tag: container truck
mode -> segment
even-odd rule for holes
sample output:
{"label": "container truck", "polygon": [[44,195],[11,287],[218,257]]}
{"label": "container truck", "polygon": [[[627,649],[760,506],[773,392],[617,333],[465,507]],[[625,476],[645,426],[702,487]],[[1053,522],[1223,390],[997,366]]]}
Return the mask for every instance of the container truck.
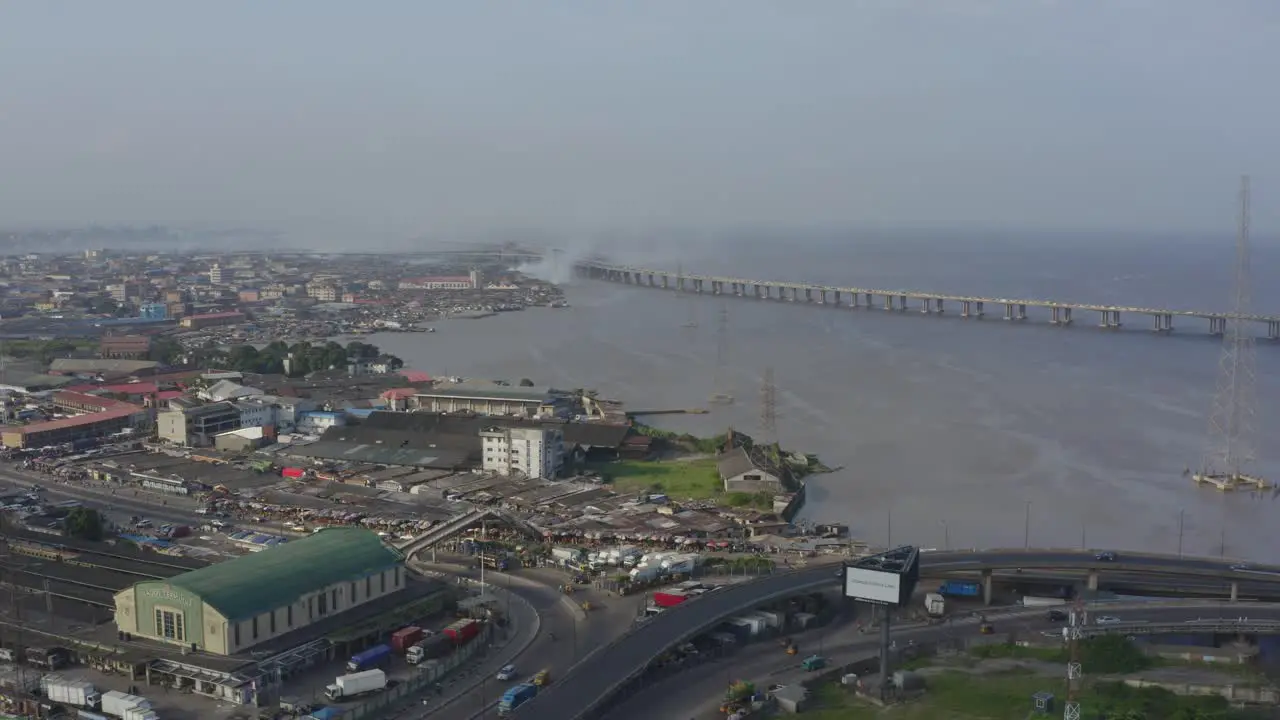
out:
{"label": "container truck", "polygon": [[397,631],[391,635],[391,640],[390,644],[394,651],[400,654],[405,654],[409,648],[421,640],[424,634],[423,628],[416,626],[407,626]]}
{"label": "container truck", "polygon": [[150,702],[142,697],[117,691],[109,691],[101,695],[101,709],[105,714],[119,718],[124,718],[126,710],[136,707],[150,708]]}
{"label": "container truck", "polygon": [[347,664],[346,668],[349,673],[356,673],[377,667],[388,661],[392,653],[391,647],[385,644],[381,644],[368,649],[351,657]]}
{"label": "container truck", "polygon": [[928,616],[936,618],[945,616],[945,599],[942,594],[934,593],[929,593],[925,595],[924,604]]}
{"label": "container truck", "polygon": [[158,713],[148,707],[139,706],[135,706],[125,710],[122,720],[158,720]]}
{"label": "container truck", "polygon": [[668,608],[677,606],[687,601],[688,596],[682,592],[655,592],[653,595],[653,604],[662,608]]}
{"label": "container truck", "polygon": [[665,567],[667,573],[674,574],[691,574],[697,566],[696,556],[692,557],[686,557],[676,560],[668,561],[664,561],[664,565],[669,562],[671,563]]}
{"label": "container truck", "polygon": [[982,585],[978,582],[949,580],[942,583],[939,587],[937,593],[944,596],[959,597],[979,597],[982,593]]}
{"label": "container truck", "polygon": [[454,648],[454,639],[442,633],[429,636],[410,647],[406,653],[406,659],[409,664],[418,665],[424,661],[441,657],[449,653]]}
{"label": "container truck", "polygon": [[650,581],[656,579],[662,575],[662,571],[661,567],[654,565],[641,565],[631,570],[630,578],[633,583],[641,583]]}
{"label": "container truck", "polygon": [[101,705],[101,695],[90,682],[79,681],[57,675],[48,675],[41,679],[42,692],[52,702],[88,709],[99,709]]}
{"label": "container truck", "polygon": [[464,619],[455,622],[444,629],[443,634],[451,639],[455,645],[462,645],[469,641],[477,635],[479,631],[479,622],[473,619]]}
{"label": "container truck", "polygon": [[1065,599],[1052,597],[1030,596],[1022,596],[1021,603],[1024,607],[1044,607],[1065,605],[1067,602]]}
{"label": "container truck", "polygon": [[582,556],[582,552],[579,548],[565,547],[557,547],[552,549],[552,558],[562,564],[568,562],[577,562],[581,560]]}
{"label": "container truck", "polygon": [[352,699],[367,694],[384,690],[387,684],[386,674],[380,668],[361,672],[351,673],[337,677],[333,684],[326,686],[325,694],[332,701]]}
{"label": "container truck", "polygon": [[531,683],[522,683],[512,687],[505,692],[501,698],[498,707],[499,716],[506,716],[529,700],[535,697],[538,691],[538,686]]}

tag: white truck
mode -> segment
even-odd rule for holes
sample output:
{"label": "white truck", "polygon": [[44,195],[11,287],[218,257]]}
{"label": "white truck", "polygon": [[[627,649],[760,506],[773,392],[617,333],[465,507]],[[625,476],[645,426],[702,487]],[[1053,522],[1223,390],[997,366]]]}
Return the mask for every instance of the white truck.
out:
{"label": "white truck", "polygon": [[945,616],[945,599],[941,594],[935,593],[929,593],[925,595],[924,604],[927,615],[934,618],[939,618]]}
{"label": "white truck", "polygon": [[88,709],[99,709],[101,705],[101,695],[95,688],[93,684],[85,681],[74,680],[60,675],[46,675],[41,680],[42,691],[46,698],[53,702]]}
{"label": "white truck", "polygon": [[561,563],[568,562],[578,562],[582,557],[582,552],[579,548],[565,547],[556,547],[552,549],[552,558]]}
{"label": "white truck", "polygon": [[125,710],[122,720],[158,720],[158,715],[155,711],[148,707],[139,706],[135,706]]}
{"label": "white truck", "polygon": [[126,711],[135,708],[150,709],[151,705],[149,701],[142,697],[118,691],[109,691],[101,695],[101,710],[105,714],[120,718],[126,718]]}
{"label": "white truck", "polygon": [[337,677],[333,684],[326,686],[325,694],[331,701],[346,700],[370,693],[382,691],[386,688],[387,680],[385,672],[379,668],[366,671],[348,674]]}
{"label": "white truck", "polygon": [[630,573],[630,578],[632,582],[647,582],[655,579],[659,577],[663,574],[663,569],[657,565],[641,565],[632,569]]}

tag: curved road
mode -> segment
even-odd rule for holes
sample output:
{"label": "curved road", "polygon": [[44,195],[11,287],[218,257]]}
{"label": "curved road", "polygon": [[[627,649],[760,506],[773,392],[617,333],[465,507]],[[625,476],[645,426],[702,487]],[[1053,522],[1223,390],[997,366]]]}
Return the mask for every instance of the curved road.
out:
{"label": "curved road", "polygon": [[[551,717],[574,720],[608,700],[626,681],[642,672],[651,661],[672,646],[705,632],[729,617],[776,600],[820,589],[838,581],[832,567],[826,566],[771,576],[706,595],[645,622],[643,632],[632,632],[612,644],[598,649],[560,681],[518,710],[519,717]],[[1061,550],[992,550],[976,552],[933,552],[921,554],[921,574],[982,571],[992,569],[1038,568],[1078,572],[1101,571],[1123,574],[1162,574],[1171,576],[1216,579],[1224,583],[1247,578],[1249,584],[1268,585],[1280,583],[1280,566],[1256,566],[1246,573],[1230,569],[1235,560],[1120,553],[1116,561],[1097,561],[1093,552]]]}
{"label": "curved road", "polygon": [[[762,641],[723,658],[682,669],[677,675],[660,680],[607,714],[607,720],[648,720],[655,717],[682,718],[701,716],[718,707],[724,688],[729,682],[743,679],[755,682],[757,686],[794,681],[803,675],[797,668],[798,658],[784,656],[773,641]],[[1243,603],[1231,604],[1181,604],[1176,607],[1158,602],[1141,605],[1106,604],[1093,606],[1093,613],[1115,615],[1124,620],[1175,623],[1221,617],[1233,619],[1242,614],[1252,619],[1280,620],[1280,605]],[[831,659],[833,664],[844,663],[878,653],[878,639],[857,632],[853,626],[840,627],[823,627],[792,636],[804,651],[817,650],[820,641],[823,655]],[[1044,633],[1056,631],[1062,624],[1049,622],[1043,609],[1001,613],[997,609],[988,616],[999,632]],[[978,635],[977,623],[957,621],[953,626],[904,626],[895,632],[895,638],[924,644],[962,636]]]}

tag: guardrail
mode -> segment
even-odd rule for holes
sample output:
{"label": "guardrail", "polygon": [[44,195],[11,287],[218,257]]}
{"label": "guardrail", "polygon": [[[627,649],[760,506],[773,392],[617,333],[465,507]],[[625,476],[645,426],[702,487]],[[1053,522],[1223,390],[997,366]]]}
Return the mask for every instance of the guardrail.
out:
{"label": "guardrail", "polygon": [[1200,621],[1190,621],[1179,623],[1118,623],[1089,625],[1081,628],[1081,634],[1086,637],[1109,634],[1146,635],[1194,633],[1231,634],[1280,634],[1280,620],[1253,620],[1243,618],[1236,620],[1212,619]]}
{"label": "guardrail", "polygon": [[[564,720],[584,720],[606,703],[621,689],[641,676],[656,657],[671,647],[687,641],[720,623],[728,616],[778,599],[808,592],[838,582],[828,566],[786,572],[705,595],[670,612],[663,613],[587,655],[567,673],[563,680],[525,705],[521,717],[534,717],[534,711],[525,708],[546,707],[568,691],[564,690],[578,669],[616,662],[630,663],[623,676],[605,686],[579,710]],[[1097,561],[1092,551],[1017,550],[987,550],[968,553],[931,553],[921,556],[922,572],[961,572],[978,570],[1021,567],[1155,575],[1196,575],[1220,578],[1225,584],[1235,580],[1245,582],[1280,583],[1280,574],[1274,575],[1273,579],[1234,577],[1229,560],[1214,558],[1177,557],[1138,553],[1124,554],[1121,562]],[[635,651],[645,657],[608,657],[624,644],[639,642],[636,637],[665,639]],[[1251,625],[1223,624],[1224,632],[1242,632],[1241,628],[1271,628],[1256,622]],[[1090,626],[1087,633],[1118,632],[1115,628],[1128,625]],[[575,685],[573,692],[580,696],[590,684]],[[703,618],[690,623],[691,613],[703,613]],[[779,586],[768,591],[760,586],[774,582]],[[988,561],[984,556],[1013,556]],[[1151,633],[1149,624],[1138,632]],[[1060,552],[1064,557],[1045,557]],[[1179,625],[1182,632],[1192,625]]]}

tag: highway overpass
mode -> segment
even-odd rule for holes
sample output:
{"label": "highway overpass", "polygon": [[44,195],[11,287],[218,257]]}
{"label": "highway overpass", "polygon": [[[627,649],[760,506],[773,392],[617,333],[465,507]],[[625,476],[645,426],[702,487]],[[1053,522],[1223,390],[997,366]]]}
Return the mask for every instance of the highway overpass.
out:
{"label": "highway overpass", "polygon": [[[561,720],[588,720],[622,688],[645,671],[647,665],[670,648],[710,630],[727,618],[777,600],[819,590],[838,582],[835,568],[826,566],[778,574],[711,593],[651,618],[639,629],[593,651],[544,692],[515,712],[518,718],[546,717]],[[1280,595],[1280,566],[1252,565],[1247,571],[1233,569],[1237,561],[1137,553],[1117,553],[1115,561],[1098,561],[1093,551],[1045,550],[1040,549],[921,553],[921,576],[969,571],[988,578],[993,570],[1053,570],[1083,574],[1095,585],[1103,573],[1125,575],[1159,575],[1190,581],[1220,583],[1223,588],[1238,589],[1243,582],[1250,588],[1273,588]]]}

